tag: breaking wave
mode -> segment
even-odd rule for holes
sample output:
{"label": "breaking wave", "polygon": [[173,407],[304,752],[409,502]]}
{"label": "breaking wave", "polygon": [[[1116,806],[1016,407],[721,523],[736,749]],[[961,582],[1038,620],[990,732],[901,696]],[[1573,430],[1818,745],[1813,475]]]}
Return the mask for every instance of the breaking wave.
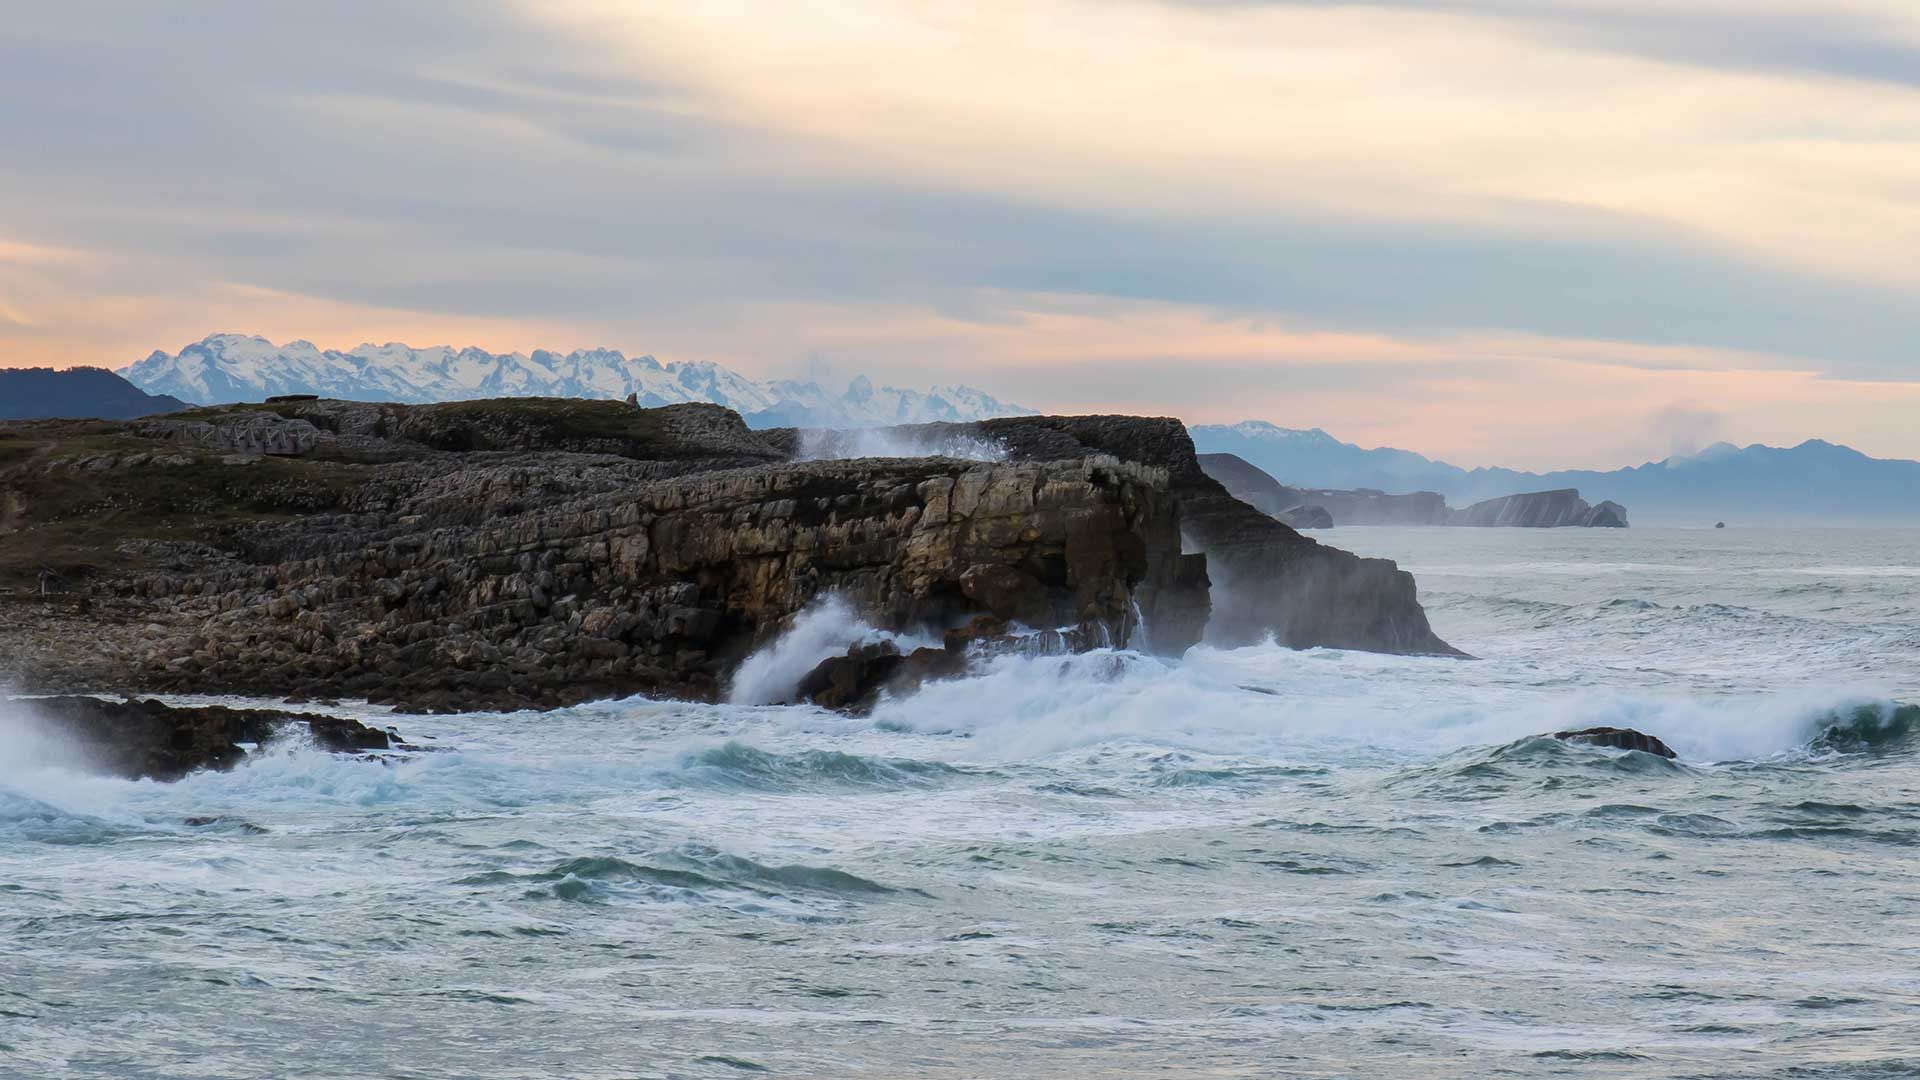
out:
{"label": "breaking wave", "polygon": [[791,627],[740,665],[729,686],[728,702],[735,705],[768,705],[790,701],[801,680],[824,660],[843,655],[852,647],[886,641],[899,645],[904,653],[929,642],[877,629],[862,619],[844,599],[832,594],[818,600],[794,617]]}
{"label": "breaking wave", "polygon": [[812,790],[828,787],[891,789],[928,787],[964,777],[977,770],[964,770],[944,763],[866,756],[831,750],[813,750],[789,754],[771,753],[733,740],[721,746],[689,753],[681,764],[687,780],[718,788],[734,788],[767,791]]}
{"label": "breaking wave", "polygon": [[1006,447],[997,442],[961,431],[946,430],[936,427],[904,430],[887,428],[848,430],[810,429],[802,433],[797,461],[839,460],[863,458],[907,458],[940,457],[987,462],[1003,462],[1009,457]]}

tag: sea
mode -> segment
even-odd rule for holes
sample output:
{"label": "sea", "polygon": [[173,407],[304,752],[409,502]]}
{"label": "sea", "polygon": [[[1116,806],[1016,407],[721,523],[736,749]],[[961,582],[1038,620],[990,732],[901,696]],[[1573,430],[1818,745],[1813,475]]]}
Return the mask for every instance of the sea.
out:
{"label": "sea", "polygon": [[[16,707],[0,734],[0,1077],[216,1078],[1223,1077],[1480,1077],[1911,1078],[1920,1066],[1920,529],[1346,529],[1316,535],[1413,571],[1435,628],[1471,661],[1256,647],[1162,659],[1126,652],[1012,658],[853,719],[806,707],[755,705],[767,687],[742,687],[735,705],[619,699],[548,713],[413,716],[342,706],[433,749],[366,760],[271,744],[237,770],[165,784],[91,776]],[[866,631],[843,611],[778,644],[752,669],[763,684]],[[1629,726],[1665,739],[1680,758],[1565,744],[1542,734],[1597,725]]]}

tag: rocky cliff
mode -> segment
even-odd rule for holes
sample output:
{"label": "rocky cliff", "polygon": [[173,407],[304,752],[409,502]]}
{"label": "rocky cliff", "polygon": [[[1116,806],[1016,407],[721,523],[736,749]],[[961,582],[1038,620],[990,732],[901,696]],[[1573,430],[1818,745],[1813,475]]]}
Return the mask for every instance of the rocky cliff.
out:
{"label": "rocky cliff", "polygon": [[1238,643],[1270,632],[1287,644],[1449,653],[1427,626],[1408,574],[1316,544],[1232,497],[1201,471],[1179,423],[1128,418],[1021,418],[968,425],[1009,450],[1001,462],[932,457],[793,462],[797,432],[750,432],[734,412],[701,404],[642,410],[617,403],[522,399],[425,406],[309,401],[208,409],[120,424],[37,423],[0,427],[0,587],[10,617],[0,621],[0,645],[19,685],[36,688],[196,691],[389,700],[418,707],[543,706],[630,692],[709,698],[722,690],[733,667],[815,600],[836,594],[881,628],[938,632],[990,620],[1072,630],[1062,641],[1146,646],[1174,655],[1201,638]]}
{"label": "rocky cliff", "polygon": [[1459,655],[1434,634],[1419,603],[1413,578],[1386,559],[1366,559],[1317,543],[1235,496],[1205,471],[1186,430],[1178,420],[1114,416],[997,418],[965,425],[924,425],[896,430],[909,441],[951,443],[956,435],[969,435],[999,447],[1012,458],[1039,460],[1096,453],[1163,466],[1178,504],[1180,528],[1190,550],[1205,556],[1214,608],[1204,636],[1211,643],[1232,646],[1249,644],[1270,635],[1279,643],[1296,648],[1325,647],[1414,654]]}

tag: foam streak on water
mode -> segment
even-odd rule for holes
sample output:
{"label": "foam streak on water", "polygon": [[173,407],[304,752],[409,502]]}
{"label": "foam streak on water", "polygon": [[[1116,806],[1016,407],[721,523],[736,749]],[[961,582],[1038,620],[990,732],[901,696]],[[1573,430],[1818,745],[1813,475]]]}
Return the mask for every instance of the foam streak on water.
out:
{"label": "foam streak on water", "polygon": [[[1920,709],[1920,583],[1920,533],[1344,530],[1333,541],[1410,565],[1441,635],[1483,659],[1465,662],[1272,649],[1201,650],[1176,663],[1126,652],[996,659],[984,672],[851,720],[808,708],[618,701],[540,715],[389,718],[441,751],[371,763],[278,746],[238,771],[164,785],[89,777],[55,747],[0,746],[0,1076],[377,1077],[1032,1076],[1523,1076],[1906,1077],[1920,1070],[1911,1027],[1920,988]],[[1536,739],[1537,732],[1598,724],[1638,725],[1675,745],[1679,762]],[[795,628],[788,648],[809,655],[864,631],[844,612]]]}

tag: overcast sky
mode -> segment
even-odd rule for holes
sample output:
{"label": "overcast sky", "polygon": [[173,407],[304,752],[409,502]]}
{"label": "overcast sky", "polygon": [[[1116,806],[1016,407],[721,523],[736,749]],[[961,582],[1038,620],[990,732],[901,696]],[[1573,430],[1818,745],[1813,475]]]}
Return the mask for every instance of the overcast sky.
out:
{"label": "overcast sky", "polygon": [[345,348],[365,341],[564,349],[595,346],[725,363],[757,376],[868,374],[889,383],[961,382],[1046,410],[1169,413],[1198,423],[1262,418],[1475,464],[1613,467],[1718,438],[1790,444],[1816,435],[1889,456],[1920,457],[1920,10],[1914,0],[1140,0],[641,2],[626,0],[5,3],[0,48],[0,364],[123,364],[222,330]]}

